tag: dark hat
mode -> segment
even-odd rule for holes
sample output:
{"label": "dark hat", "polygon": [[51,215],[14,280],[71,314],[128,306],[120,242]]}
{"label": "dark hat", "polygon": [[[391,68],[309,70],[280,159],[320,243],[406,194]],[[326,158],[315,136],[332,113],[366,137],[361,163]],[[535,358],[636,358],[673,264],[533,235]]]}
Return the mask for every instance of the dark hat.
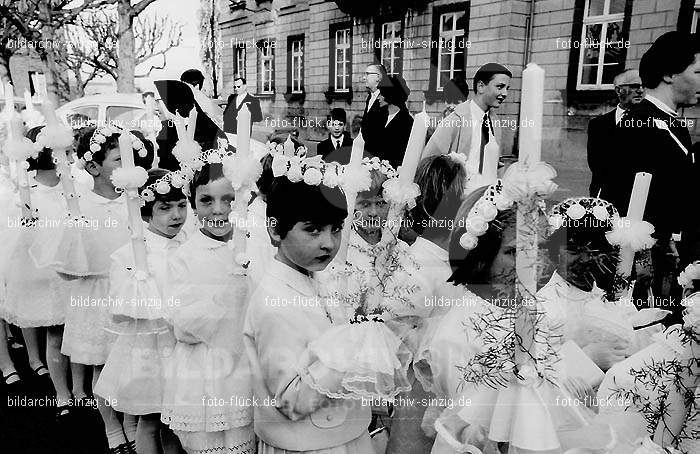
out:
{"label": "dark hat", "polygon": [[345,123],[347,118],[345,110],[342,108],[333,108],[330,112],[330,120],[333,121],[339,121]]}
{"label": "dark hat", "polygon": [[398,75],[387,76],[385,79],[385,84],[380,84],[379,90],[386,102],[398,106],[404,106],[410,93],[410,90],[402,76]]}
{"label": "dark hat", "polygon": [[639,69],[643,85],[648,88],[656,88],[661,82],[664,76],[682,73],[694,62],[695,54],[700,52],[697,36],[692,35],[675,31],[671,31],[660,36],[644,54],[641,59]]}

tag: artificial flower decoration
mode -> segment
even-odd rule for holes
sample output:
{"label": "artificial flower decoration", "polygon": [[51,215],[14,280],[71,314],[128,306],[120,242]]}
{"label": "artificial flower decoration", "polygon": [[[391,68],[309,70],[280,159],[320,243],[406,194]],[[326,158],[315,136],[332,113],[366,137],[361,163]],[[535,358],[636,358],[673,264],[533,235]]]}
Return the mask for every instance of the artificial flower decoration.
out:
{"label": "artificial flower decoration", "polygon": [[[107,138],[115,134],[121,134],[125,132],[124,129],[116,125],[108,125],[110,124],[97,128],[91,137],[89,148],[90,151],[83,154],[81,161],[85,163],[92,161],[94,154],[102,150],[102,145],[106,142]],[[147,156],[148,152],[141,140],[134,135],[127,131],[126,131],[130,136],[132,148],[142,158]],[[67,141],[67,136],[64,136],[61,140]],[[71,134],[71,144],[73,139]]]}
{"label": "artificial flower decoration", "polygon": [[513,206],[514,201],[509,196],[504,189],[504,182],[499,179],[496,183],[488,187],[481,198],[476,202],[469,212],[464,223],[466,231],[460,236],[459,243],[462,248],[468,251],[474,249],[478,243],[478,237],[484,234],[488,229],[489,223],[497,217],[498,212],[506,210]]}

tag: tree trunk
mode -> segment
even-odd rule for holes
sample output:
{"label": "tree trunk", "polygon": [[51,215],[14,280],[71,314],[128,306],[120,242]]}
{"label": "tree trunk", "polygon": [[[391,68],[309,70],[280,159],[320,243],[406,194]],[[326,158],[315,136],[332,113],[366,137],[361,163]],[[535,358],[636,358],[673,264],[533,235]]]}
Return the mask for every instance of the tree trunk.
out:
{"label": "tree trunk", "polygon": [[3,54],[0,58],[0,81],[3,85],[7,83],[13,83],[10,68],[10,61],[11,55],[7,56]]}
{"label": "tree trunk", "polygon": [[130,0],[119,0],[117,8],[118,16],[118,39],[119,51],[117,83],[117,91],[120,93],[135,93],[135,41],[133,31],[133,18],[131,14],[131,4]]}
{"label": "tree trunk", "polygon": [[218,39],[217,28],[218,26],[216,14],[217,8],[216,0],[211,0],[210,31],[212,45],[211,52],[212,60],[211,65],[212,71],[213,99],[218,98],[218,64],[217,58],[220,51],[218,48]]}
{"label": "tree trunk", "polygon": [[[46,83],[47,95],[48,99],[52,101],[56,107],[59,105],[59,91],[55,75],[57,71],[56,63],[51,48],[44,48],[38,46],[38,52],[44,68],[44,75]],[[42,17],[41,37],[44,43],[54,43],[55,31],[52,24],[49,0],[43,0],[39,5],[40,16]]]}

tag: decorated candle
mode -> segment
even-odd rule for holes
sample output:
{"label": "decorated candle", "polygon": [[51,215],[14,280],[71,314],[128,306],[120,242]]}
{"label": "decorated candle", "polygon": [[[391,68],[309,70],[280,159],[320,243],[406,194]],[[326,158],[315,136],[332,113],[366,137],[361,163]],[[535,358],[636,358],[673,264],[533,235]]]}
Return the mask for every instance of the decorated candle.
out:
{"label": "decorated candle", "polygon": [[236,152],[243,156],[249,156],[250,154],[251,119],[251,115],[249,110],[247,104],[243,104],[238,114],[237,121],[237,147]]}
{"label": "decorated candle", "polygon": [[498,163],[500,155],[500,149],[497,143],[493,139],[486,144],[484,152],[484,163],[482,173],[482,178],[483,184],[487,184],[490,185],[496,183],[498,176]]}
{"label": "decorated candle", "polygon": [[33,110],[34,108],[31,95],[29,91],[25,89],[24,92],[25,108],[28,110]]}
{"label": "decorated candle", "polygon": [[430,119],[426,112],[423,111],[415,115],[406,150],[404,156],[399,174],[399,181],[402,186],[413,183],[415,175],[425,144],[425,140],[427,133],[427,129]]}
{"label": "decorated candle", "polygon": [[[619,222],[628,222],[641,221],[643,218],[651,181],[652,177],[650,173],[640,172],[636,174],[628,207],[626,219]],[[618,274],[627,279],[631,273],[633,265],[635,253],[630,246],[622,246],[620,249],[620,258],[618,266]]]}
{"label": "decorated candle", "polygon": [[522,74],[522,82],[520,110],[519,151],[519,161],[526,163],[540,162],[541,152],[542,126],[544,91],[544,83],[545,73],[543,69],[533,62],[527,64],[526,68]]}
{"label": "decorated candle", "polygon": [[[30,222],[34,217],[34,211],[31,204],[31,200],[29,178],[27,170],[28,164],[26,161],[27,153],[18,149],[12,150],[5,151],[12,156],[14,154],[21,157],[15,158],[16,174],[18,189],[22,212],[22,217],[24,222]],[[13,107],[8,118],[7,131],[7,147],[20,147],[24,150],[23,145],[31,147],[31,143],[28,139],[24,140],[24,130],[21,118],[14,111]],[[28,142],[25,144],[19,142]]]}
{"label": "decorated candle", "polygon": [[[126,187],[127,204],[129,223],[131,230],[131,242],[134,255],[135,270],[148,273],[146,249],[143,230],[143,223],[140,212],[141,205],[137,187]],[[119,137],[118,141],[119,145],[122,169],[134,169],[135,167],[131,134],[125,130]]]}
{"label": "decorated candle", "polygon": [[[347,257],[349,242],[349,238],[351,231],[354,218],[354,209],[357,196],[357,192],[351,188],[346,190],[346,195],[348,214],[345,220],[343,227],[340,247],[335,259],[337,263],[344,265],[346,261]],[[365,142],[361,131],[354,140],[352,146],[350,160],[346,172],[352,175],[358,175],[362,169],[362,159],[364,151]]]}
{"label": "decorated candle", "polygon": [[[77,217],[80,216],[80,210],[73,180],[68,164],[66,156],[67,148],[57,148],[54,144],[47,144],[52,150],[52,154],[57,163],[57,169],[64,192],[67,204],[69,216]],[[55,108],[51,100],[47,99],[42,105],[43,114],[47,124],[44,131],[58,132],[60,128],[67,128],[63,125],[61,125],[55,113]],[[62,131],[69,133],[72,135],[72,131]]]}
{"label": "decorated candle", "polygon": [[[233,226],[233,246],[236,257],[246,257],[246,237],[247,211],[253,182],[249,181],[241,185],[235,192],[235,199],[232,204],[232,208],[237,224]],[[237,162],[247,162],[243,159],[254,159],[250,150],[250,132],[251,116],[248,107],[244,104],[238,114],[238,120],[236,140],[236,153],[241,161]]]}
{"label": "decorated candle", "polygon": [[194,136],[196,128],[197,115],[197,110],[193,107],[190,112],[188,117],[187,130],[190,139],[194,140]]}

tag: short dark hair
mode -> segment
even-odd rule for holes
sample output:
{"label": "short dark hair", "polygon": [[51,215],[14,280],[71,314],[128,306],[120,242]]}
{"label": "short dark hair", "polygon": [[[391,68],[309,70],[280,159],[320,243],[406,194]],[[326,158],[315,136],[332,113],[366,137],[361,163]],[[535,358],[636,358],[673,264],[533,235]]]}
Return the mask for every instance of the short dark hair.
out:
{"label": "short dark hair", "polygon": [[260,161],[262,166],[262,170],[261,175],[258,179],[256,183],[260,193],[265,197],[267,197],[270,191],[274,177],[272,169],[273,154],[266,154]]}
{"label": "short dark hair", "polygon": [[416,201],[416,205],[410,213],[413,224],[413,228],[418,234],[445,229],[437,226],[427,228],[431,219],[450,221],[454,219],[462,202],[467,173],[463,165],[445,155],[436,155],[424,159],[420,162],[416,173],[415,180],[420,189],[420,195]]}
{"label": "short dark hair", "polygon": [[663,76],[678,74],[683,72],[695,61],[695,54],[700,52],[697,39],[692,39],[691,35],[676,31],[672,31],[660,36],[644,54],[641,59],[639,67],[639,71],[643,86],[647,88],[656,88],[663,80]]}
{"label": "short dark hair", "polygon": [[188,69],[181,74],[180,81],[191,84],[196,86],[200,89],[202,88],[205,78],[201,71],[197,69]]}
{"label": "short dark hair", "polygon": [[[171,202],[186,199],[186,196],[181,188],[176,188],[170,185],[169,186],[169,190],[166,194],[161,194],[157,191],[153,191],[155,199],[151,201],[145,201],[140,210],[141,216],[144,221],[148,221],[152,214],[153,208],[156,202]],[[170,172],[164,169],[156,168],[148,171],[148,179],[144,186],[140,189],[142,190],[146,187],[154,183],[165,176]]]}
{"label": "short dark hair", "polygon": [[399,107],[404,107],[410,93],[410,89],[402,76],[397,74],[397,75],[388,76],[384,79],[386,83],[380,83],[378,87],[380,93],[388,103]]}
{"label": "short dark hair", "polygon": [[[54,170],[56,167],[53,160],[52,151],[50,148],[43,148],[38,154],[36,158],[30,157],[26,160],[29,165],[28,170]],[[25,136],[35,143],[38,135],[45,126],[38,126],[28,130]]]}
{"label": "short dark hair", "polygon": [[206,163],[200,170],[196,171],[189,185],[189,198],[190,204],[193,209],[196,209],[196,191],[197,187],[205,185],[217,180],[225,177],[223,170],[223,165],[220,163]]}
{"label": "short dark hair", "polygon": [[345,195],[338,187],[330,188],[322,184],[318,185],[309,185],[302,181],[293,183],[285,176],[279,176],[273,181],[270,193],[267,198],[267,206],[266,213],[267,217],[275,219],[274,227],[277,233],[281,238],[285,238],[287,234],[297,222],[310,222],[316,225],[342,225],[348,213]]}
{"label": "short dark hair", "polygon": [[336,120],[341,122],[346,123],[347,117],[346,111],[342,108],[333,108],[330,112],[328,118],[329,121],[336,121]]}
{"label": "short dark hair", "polygon": [[504,66],[497,63],[487,63],[479,68],[474,77],[473,82],[473,89],[474,93],[477,93],[477,87],[479,82],[483,82],[486,86],[492,79],[495,75],[500,74],[504,74],[512,78],[512,73]]}
{"label": "short dark hair", "polygon": [[240,75],[236,75],[235,77],[234,75],[234,83],[237,80],[241,80],[244,85],[248,85],[247,84],[246,78]]}

